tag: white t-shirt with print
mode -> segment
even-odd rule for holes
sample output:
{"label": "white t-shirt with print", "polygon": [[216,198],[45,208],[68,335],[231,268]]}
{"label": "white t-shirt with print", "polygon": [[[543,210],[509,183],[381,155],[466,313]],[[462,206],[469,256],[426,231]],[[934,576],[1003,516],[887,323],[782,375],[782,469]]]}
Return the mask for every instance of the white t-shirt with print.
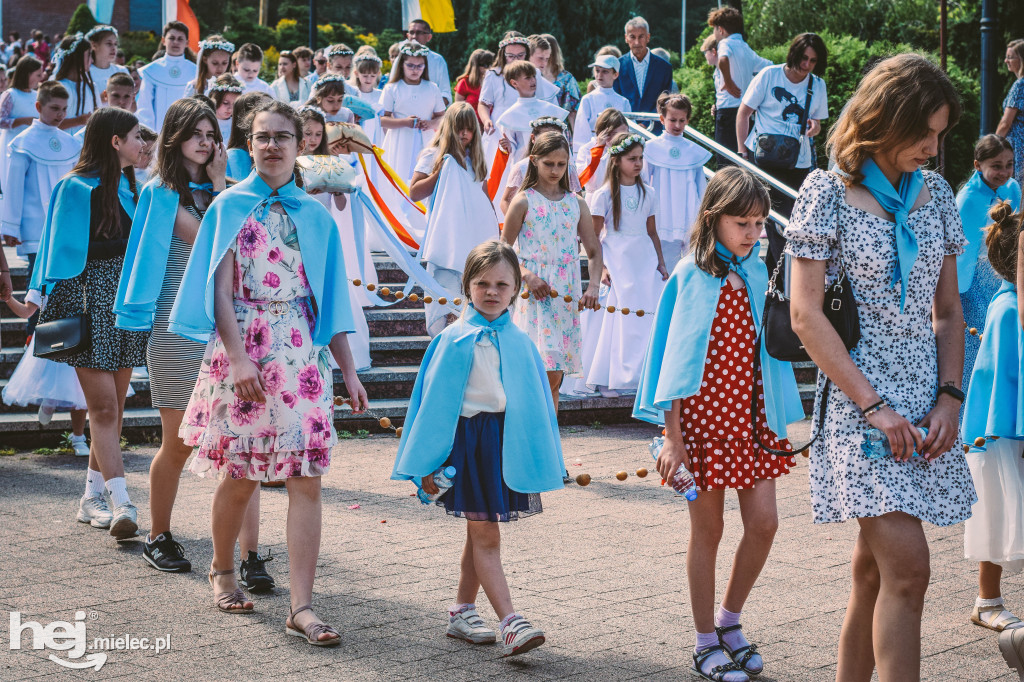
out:
{"label": "white t-shirt with print", "polygon": [[745,146],[753,152],[756,139],[760,134],[782,134],[800,139],[800,153],[796,168],[808,168],[811,164],[811,153],[809,139],[802,133],[799,124],[807,97],[807,88],[810,78],[815,79],[807,120],[823,120],[828,118],[826,85],[822,79],[812,74],[799,83],[794,83],[784,74],[784,65],[775,65],[762,70],[751,82],[741,102],[756,111],[755,122],[745,142]]}

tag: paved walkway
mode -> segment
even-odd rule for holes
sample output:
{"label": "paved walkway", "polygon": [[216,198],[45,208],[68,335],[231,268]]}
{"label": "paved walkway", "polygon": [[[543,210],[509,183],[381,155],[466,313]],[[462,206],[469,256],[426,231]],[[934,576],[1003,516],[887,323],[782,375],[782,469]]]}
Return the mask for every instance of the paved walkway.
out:
{"label": "paved walkway", "polygon": [[[497,646],[476,647],[444,637],[444,609],[453,600],[463,524],[410,498],[411,485],[388,481],[397,443],[393,436],[346,440],[334,451],[334,466],[324,481],[324,536],[316,587],[318,612],[343,632],[342,647],[319,651],[283,634],[289,600],[284,522],[287,505],[284,490],[263,490],[262,541],[276,555],[269,567],[281,586],[274,595],[256,598],[256,615],[225,615],[214,610],[203,568],[210,563],[209,508],[213,483],[185,475],[175,515],[175,532],[197,570],[188,575],[163,575],[143,563],[141,542],[118,543],[73,519],[86,462],[75,457],[22,454],[0,458],[0,610],[21,612],[22,622],[72,621],[80,609],[88,641],[105,636],[170,637],[170,651],[109,651],[101,670],[67,670],[46,658],[51,652],[67,662],[73,651],[32,651],[30,630],[20,651],[9,651],[8,614],[0,614],[0,680],[15,680],[56,676],[86,679],[258,679],[267,677],[353,680],[432,679],[455,680],[504,679],[687,680],[693,634],[683,570],[688,520],[684,503],[659,485],[655,475],[640,480],[632,472],[651,465],[646,446],[652,429],[640,426],[565,427],[562,440],[571,472],[590,472],[594,483],[544,496],[544,514],[505,526],[504,557],[516,607],[549,633],[548,645],[518,659],[501,660]],[[747,606],[743,623],[768,660],[763,680],[824,681],[834,679],[837,639],[848,590],[848,562],[856,525],[815,526],[810,522],[805,459],[779,486],[781,526],[770,562]],[[932,550],[932,582],[924,615],[923,674],[925,680],[1016,680],[999,655],[994,634],[967,623],[975,592],[975,568],[962,558],[962,528],[927,528]],[[154,449],[139,447],[125,453],[128,483],[142,511],[141,526],[148,524],[147,471]],[[727,498],[727,528],[719,574],[724,576],[740,530],[735,495]],[[1024,612],[1024,580],[1018,575],[1004,581],[1010,606]],[[492,624],[495,618],[481,593],[481,614]],[[620,469],[632,473],[624,483],[613,478]]]}

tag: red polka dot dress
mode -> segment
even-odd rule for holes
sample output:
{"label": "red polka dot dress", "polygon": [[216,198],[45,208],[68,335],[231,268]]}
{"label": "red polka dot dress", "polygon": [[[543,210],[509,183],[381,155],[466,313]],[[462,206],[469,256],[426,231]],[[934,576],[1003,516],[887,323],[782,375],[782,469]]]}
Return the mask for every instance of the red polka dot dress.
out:
{"label": "red polka dot dress", "polygon": [[[773,479],[788,473],[792,458],[772,456],[756,444],[751,432],[750,397],[753,386],[753,356],[756,337],[746,288],[734,289],[727,281],[722,287],[712,328],[701,388],[696,395],[683,399],[681,410],[681,424],[695,481],[700,491],[752,488],[757,479]],[[765,446],[779,450],[792,450],[787,440],[781,440],[769,429],[765,415],[762,383],[759,371],[756,381],[758,392],[758,433]]]}

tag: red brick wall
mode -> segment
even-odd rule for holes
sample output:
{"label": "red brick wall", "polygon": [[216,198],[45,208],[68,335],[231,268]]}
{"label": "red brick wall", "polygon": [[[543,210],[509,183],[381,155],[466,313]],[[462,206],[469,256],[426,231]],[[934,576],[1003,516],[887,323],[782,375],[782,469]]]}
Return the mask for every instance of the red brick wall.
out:
{"label": "red brick wall", "polygon": [[[4,41],[12,31],[18,31],[23,41],[30,38],[30,31],[38,29],[48,36],[65,32],[69,21],[74,11],[84,0],[0,0],[0,12],[2,12],[3,37]],[[128,30],[130,23],[130,0],[115,0],[112,24],[120,31]]]}

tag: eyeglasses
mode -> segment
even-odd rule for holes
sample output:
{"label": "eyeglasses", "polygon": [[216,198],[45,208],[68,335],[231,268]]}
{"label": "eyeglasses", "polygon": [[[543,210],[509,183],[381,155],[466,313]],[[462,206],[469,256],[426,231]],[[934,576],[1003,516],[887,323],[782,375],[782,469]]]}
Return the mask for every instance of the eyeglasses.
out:
{"label": "eyeglasses", "polygon": [[315,60],[315,63],[319,65],[325,65],[328,61],[324,58],[320,58]]}
{"label": "eyeglasses", "polygon": [[417,64],[405,63],[404,66],[409,69],[416,70],[421,70],[425,68],[426,64]]}
{"label": "eyeglasses", "polygon": [[273,135],[264,134],[262,133],[249,136],[256,148],[265,149],[272,143],[279,147],[284,147],[291,143],[296,137],[293,133],[280,132]]}

